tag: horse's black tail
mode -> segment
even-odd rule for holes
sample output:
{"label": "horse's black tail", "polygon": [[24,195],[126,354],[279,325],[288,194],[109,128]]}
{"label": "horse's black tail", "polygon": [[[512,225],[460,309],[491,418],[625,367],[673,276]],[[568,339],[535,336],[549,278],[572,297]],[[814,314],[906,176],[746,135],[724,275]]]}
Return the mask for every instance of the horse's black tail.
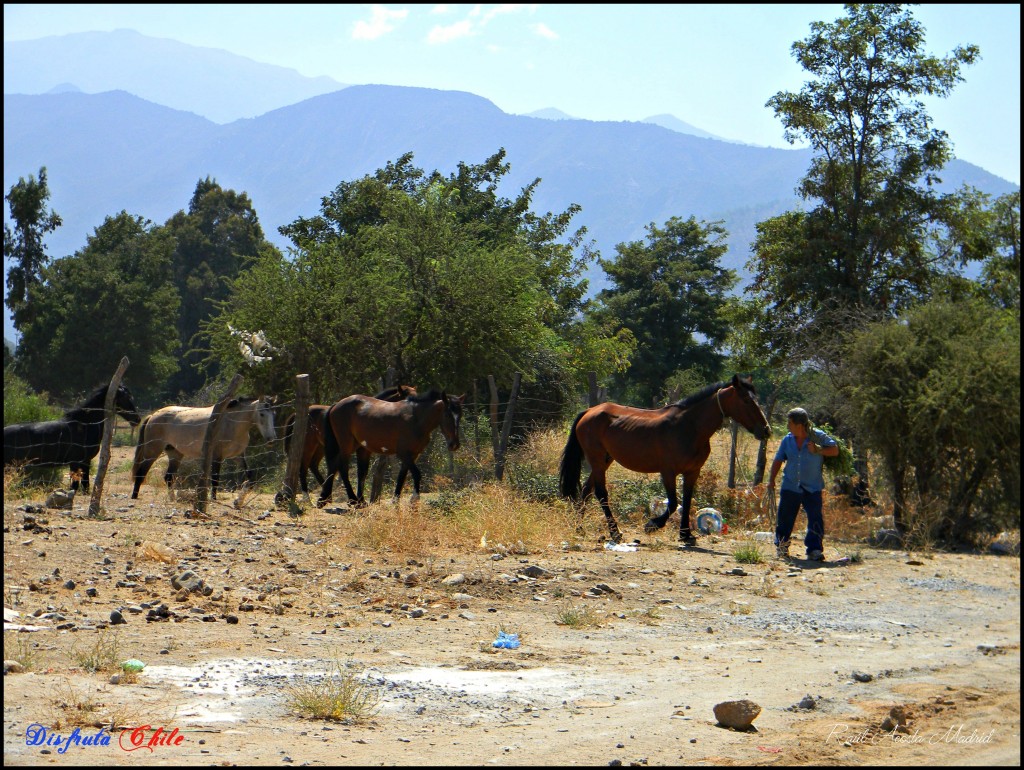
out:
{"label": "horse's black tail", "polygon": [[586,410],[579,413],[574,420],[570,429],[568,439],[562,454],[559,470],[559,489],[562,496],[571,500],[579,499],[581,492],[580,482],[583,457],[583,451],[576,434],[576,429],[579,422]]}

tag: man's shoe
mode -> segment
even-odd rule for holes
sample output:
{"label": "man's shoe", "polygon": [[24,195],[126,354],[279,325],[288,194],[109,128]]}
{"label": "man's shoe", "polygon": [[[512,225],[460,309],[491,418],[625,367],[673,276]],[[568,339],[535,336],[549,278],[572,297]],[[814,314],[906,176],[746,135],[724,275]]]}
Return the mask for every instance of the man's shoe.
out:
{"label": "man's shoe", "polygon": [[788,541],[780,543],[776,546],[776,552],[777,558],[785,560],[789,558],[789,542]]}
{"label": "man's shoe", "polygon": [[808,559],[812,561],[820,561],[818,562],[825,561],[823,551],[819,550],[813,550],[808,553]]}

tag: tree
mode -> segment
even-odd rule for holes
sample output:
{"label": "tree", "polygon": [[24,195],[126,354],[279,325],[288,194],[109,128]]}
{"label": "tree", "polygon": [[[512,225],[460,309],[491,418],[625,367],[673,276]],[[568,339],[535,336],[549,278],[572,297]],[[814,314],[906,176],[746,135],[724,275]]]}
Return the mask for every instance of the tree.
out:
{"label": "tree", "polygon": [[410,153],[363,179],[342,183],[323,200],[319,216],[298,219],[280,230],[296,244],[290,259],[265,254],[240,274],[219,315],[205,326],[212,340],[212,357],[226,367],[243,363],[232,330],[261,330],[278,351],[251,371],[267,391],[289,388],[296,369],[310,373],[314,398],[335,399],[348,393],[373,391],[387,368],[394,368],[398,380],[421,386],[438,385],[460,391],[470,389],[474,380],[492,373],[507,383],[517,370],[528,380],[542,368],[550,378],[552,360],[567,368],[574,343],[557,324],[567,317],[579,280],[571,275],[577,264],[555,240],[563,236],[570,217],[524,213],[531,187],[513,202],[496,196],[496,181],[508,170],[501,151],[480,167],[461,165],[456,175],[426,174],[412,166]]}
{"label": "tree", "polygon": [[[958,47],[943,59],[923,53],[925,30],[901,4],[846,4],[846,15],[832,23],[814,22],[809,37],[792,45],[793,54],[812,78],[798,93],[778,92],[766,103],[783,122],[787,141],[808,140],[813,152],[811,164],[797,191],[810,204],[807,211],[790,212],[760,224],[748,268],[754,277],[748,291],[761,299],[775,344],[828,371],[839,362],[850,333],[862,323],[892,317],[924,297],[967,259],[983,257],[972,248],[937,250],[931,247],[975,217],[980,197],[969,191],[943,195],[935,191],[939,171],[953,155],[945,132],[933,128],[920,96],[947,96],[962,77],[959,71],[979,58],[977,46]],[[855,492],[855,502],[866,501],[867,458],[857,458],[861,484]]]}
{"label": "tree", "polygon": [[166,228],[176,241],[173,257],[173,281],[181,300],[176,326],[179,344],[180,366],[167,385],[169,394],[185,393],[190,394],[201,388],[207,377],[216,377],[217,371],[199,371],[203,351],[209,350],[209,338],[199,330],[201,323],[214,315],[218,304],[228,297],[231,283],[247,263],[263,252],[277,249],[267,242],[247,194],[224,189],[210,177],[198,181],[187,211],[179,211],[167,221]]}
{"label": "tree", "polygon": [[135,395],[156,395],[176,366],[177,337],[174,327],[179,299],[171,280],[171,256],[175,240],[163,229],[123,211],[97,227],[84,248],[43,268],[40,282],[30,288],[28,299],[35,309],[34,318],[24,328],[16,359],[23,376],[37,390],[48,390],[56,396],[72,397],[109,379],[124,355],[132,362],[129,377]]}
{"label": "tree", "polygon": [[652,405],[663,395],[666,383],[671,375],[682,370],[697,369],[708,381],[718,376],[724,356],[720,351],[728,330],[725,316],[726,292],[737,282],[735,272],[721,266],[720,261],[726,250],[725,231],[720,222],[710,223],[672,217],[660,228],[653,223],[647,226],[646,243],[638,241],[616,245],[616,258],[598,260],[613,284],[599,293],[596,315],[605,321],[613,320],[636,339],[636,350],[626,371],[616,377],[614,387],[619,399],[637,404]]}
{"label": "tree", "polygon": [[1019,317],[1021,292],[1020,283],[1021,266],[1020,259],[1021,229],[1020,210],[1020,190],[998,198],[990,210],[992,217],[990,231],[994,247],[991,255],[983,265],[981,283],[996,304],[1007,309],[1014,309]]}
{"label": "tree", "polygon": [[954,302],[941,298],[917,305],[899,318],[870,323],[856,334],[838,378],[845,396],[844,416],[856,425],[857,432],[879,456],[893,494],[895,523],[898,530],[947,541],[962,541],[975,534],[1019,526],[1020,494],[1020,318],[1013,310],[1001,310],[978,298]]}
{"label": "tree", "polygon": [[786,139],[792,143],[802,136],[814,150],[811,165],[797,191],[814,206],[805,213],[791,212],[770,228],[786,232],[771,254],[758,249],[753,260],[754,290],[768,294],[775,310],[788,310],[788,303],[798,298],[814,323],[830,307],[855,305],[892,314],[923,293],[934,271],[952,268],[952,255],[939,255],[925,248],[929,228],[949,223],[963,203],[963,196],[934,192],[939,172],[952,155],[946,133],[932,128],[919,96],[946,96],[962,78],[960,66],[972,64],[980,55],[977,46],[957,47],[949,57],[938,58],[922,53],[924,29],[902,5],[846,5],[847,16],[831,24],[814,22],[810,37],[793,45],[794,56],[814,78],[799,93],[779,92],[766,103],[784,123]]}
{"label": "tree", "polygon": [[61,217],[52,210],[46,211],[46,204],[50,197],[45,167],[40,167],[38,181],[31,174],[26,181],[22,176],[5,197],[9,204],[14,230],[4,224],[4,249],[5,263],[11,263],[7,275],[8,294],[5,303],[12,313],[13,326],[20,331],[34,316],[34,308],[28,301],[30,289],[40,283],[42,271],[49,259],[43,243],[43,238],[62,224]]}

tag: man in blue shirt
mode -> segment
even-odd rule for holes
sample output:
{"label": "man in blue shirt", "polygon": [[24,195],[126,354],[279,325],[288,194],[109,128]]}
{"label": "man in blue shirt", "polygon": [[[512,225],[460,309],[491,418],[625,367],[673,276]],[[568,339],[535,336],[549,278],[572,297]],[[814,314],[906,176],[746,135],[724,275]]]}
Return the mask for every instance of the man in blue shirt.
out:
{"label": "man in blue shirt", "polygon": [[774,497],[776,476],[785,464],[777,515],[775,539],[778,558],[785,559],[789,557],[790,538],[800,507],[804,509],[808,522],[805,543],[808,560],[824,561],[823,545],[824,527],[822,510],[823,472],[824,457],[838,456],[839,450],[836,441],[820,430],[811,428],[807,412],[801,408],[794,408],[788,414],[788,433],[781,441],[771,467],[767,491]]}

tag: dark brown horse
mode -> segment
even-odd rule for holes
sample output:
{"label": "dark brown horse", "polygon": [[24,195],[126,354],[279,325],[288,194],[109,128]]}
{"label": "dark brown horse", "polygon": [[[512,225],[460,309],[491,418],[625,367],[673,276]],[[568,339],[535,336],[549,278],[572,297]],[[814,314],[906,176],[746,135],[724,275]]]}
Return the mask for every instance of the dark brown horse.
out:
{"label": "dark brown horse", "polygon": [[[449,396],[442,391],[432,390],[425,394],[408,397],[405,401],[390,402],[363,395],[352,395],[332,405],[327,414],[325,424],[325,455],[327,462],[327,475],[317,505],[322,508],[331,498],[335,473],[340,472],[350,503],[356,506],[365,506],[363,489],[371,454],[396,455],[401,461],[394,496],[395,501],[399,498],[407,473],[412,472],[415,499],[420,493],[420,471],[414,462],[426,447],[435,428],[440,427],[452,452],[460,447],[459,432],[464,396]],[[349,459],[354,452],[357,459],[357,491],[353,491],[348,474]]]}
{"label": "dark brown horse", "polygon": [[[710,438],[730,416],[760,440],[770,435],[770,427],[758,404],[752,380],[735,375],[731,382],[718,382],[682,400],[659,409],[642,409],[605,402],[582,412],[574,420],[562,457],[559,473],[561,495],[572,500],[585,501],[595,493],[607,520],[612,542],[619,542],[621,535],[608,503],[606,471],[615,460],[628,469],[642,473],[660,473],[668,500],[667,511],[645,523],[645,532],[651,532],[664,526],[677,507],[676,478],[683,475],[683,502],[680,512],[680,540],[692,545],[695,541],[690,527],[690,508],[693,494],[700,472],[710,453]],[[592,470],[581,490],[580,483],[582,462],[585,457]]]}
{"label": "dark brown horse", "polygon": [[[325,480],[319,469],[320,462],[324,457],[324,420],[330,405],[313,404],[308,407],[308,417],[299,469],[299,480],[302,491],[308,499],[308,472],[312,473],[318,485],[322,486]],[[387,401],[399,401],[416,394],[416,389],[408,385],[391,386],[377,394],[375,398]],[[288,454],[296,415],[292,414],[287,417],[283,427],[285,440],[285,453]]]}

